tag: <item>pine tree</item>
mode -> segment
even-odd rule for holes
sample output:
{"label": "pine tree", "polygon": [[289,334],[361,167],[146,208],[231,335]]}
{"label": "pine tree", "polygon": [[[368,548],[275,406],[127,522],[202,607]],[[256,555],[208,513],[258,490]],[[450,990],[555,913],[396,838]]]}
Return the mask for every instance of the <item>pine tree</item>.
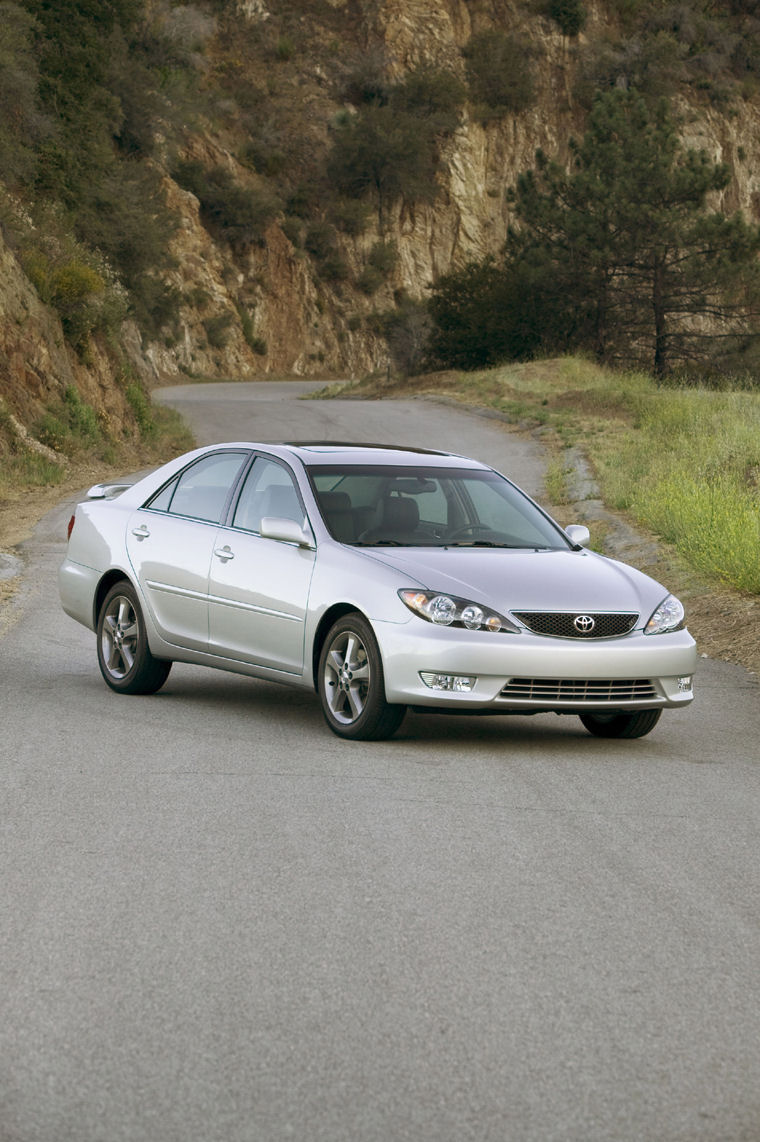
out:
{"label": "pine tree", "polygon": [[536,168],[521,175],[511,196],[517,221],[508,237],[505,270],[511,276],[530,266],[546,320],[547,335],[559,345],[589,347],[601,361],[633,356],[645,346],[653,372],[663,376],[675,363],[704,352],[705,346],[717,338],[747,331],[757,316],[759,228],[707,208],[708,196],[726,188],[729,170],[701,152],[683,148],[664,100],[652,109],[638,94],[616,90],[597,97],[582,142],[573,144],[570,171],[538,154]]}

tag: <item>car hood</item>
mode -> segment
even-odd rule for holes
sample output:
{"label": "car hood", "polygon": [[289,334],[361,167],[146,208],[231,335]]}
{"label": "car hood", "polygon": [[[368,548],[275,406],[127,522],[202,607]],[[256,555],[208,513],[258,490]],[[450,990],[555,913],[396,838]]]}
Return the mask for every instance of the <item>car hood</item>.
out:
{"label": "car hood", "polygon": [[638,611],[645,623],[668,592],[661,585],[635,569],[587,550],[532,550],[424,548],[373,551],[373,556],[409,579],[409,584],[468,598],[502,612],[532,610],[608,611]]}

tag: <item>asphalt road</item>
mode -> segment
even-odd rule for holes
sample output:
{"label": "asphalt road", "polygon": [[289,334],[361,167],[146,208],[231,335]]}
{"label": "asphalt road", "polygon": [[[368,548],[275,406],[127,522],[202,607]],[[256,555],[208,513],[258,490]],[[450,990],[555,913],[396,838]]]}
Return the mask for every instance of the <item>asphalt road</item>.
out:
{"label": "asphalt road", "polygon": [[[740,1142],[760,1140],[760,863],[758,856],[760,689],[746,671],[703,660],[690,711],[666,714],[651,736],[635,742],[594,741],[574,718],[441,719],[410,715],[392,742],[358,745],[337,740],[323,725],[316,698],[261,682],[179,665],[157,697],[127,698],[107,691],[96,668],[94,638],[58,609],[55,581],[69,505],[45,519],[25,551],[29,567],[16,624],[0,639],[2,823],[0,957],[0,1141],[11,1142]],[[537,491],[542,473],[538,448],[490,421],[431,404],[293,401],[300,387],[216,385],[166,392],[203,439],[350,437],[442,446],[482,456]]]}

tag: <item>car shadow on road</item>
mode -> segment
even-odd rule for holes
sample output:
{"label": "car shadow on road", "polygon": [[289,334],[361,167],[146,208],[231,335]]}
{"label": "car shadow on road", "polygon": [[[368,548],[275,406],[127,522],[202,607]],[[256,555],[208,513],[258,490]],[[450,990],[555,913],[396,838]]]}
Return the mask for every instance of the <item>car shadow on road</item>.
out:
{"label": "car shadow on road", "polygon": [[559,716],[554,714],[469,716],[410,711],[390,742],[348,743],[334,736],[324,724],[317,695],[307,690],[296,690],[278,684],[199,668],[182,666],[175,669],[157,699],[166,705],[166,716],[173,719],[186,703],[195,714],[201,711],[211,724],[218,721],[228,728],[250,732],[252,719],[259,722],[260,727],[277,728],[298,735],[317,735],[323,744],[332,744],[336,750],[358,747],[375,751],[384,746],[430,764],[430,748],[443,756],[469,748],[484,750],[522,750],[539,753],[548,749],[567,759],[581,757],[602,762],[614,756],[654,755],[668,757],[677,752],[665,718],[650,737],[637,741],[600,740],[589,735],[575,715]]}

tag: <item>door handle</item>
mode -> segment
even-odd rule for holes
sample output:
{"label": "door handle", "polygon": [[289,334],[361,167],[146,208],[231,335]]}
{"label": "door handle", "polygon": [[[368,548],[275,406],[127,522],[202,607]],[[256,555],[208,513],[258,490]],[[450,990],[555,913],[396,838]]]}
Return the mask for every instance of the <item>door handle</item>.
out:
{"label": "door handle", "polygon": [[223,562],[226,562],[234,558],[234,554],[228,544],[223,547],[214,549],[214,555]]}
{"label": "door handle", "polygon": [[132,533],[138,540],[142,540],[148,538],[150,534],[149,528],[145,524],[141,524],[139,528],[132,529]]}

